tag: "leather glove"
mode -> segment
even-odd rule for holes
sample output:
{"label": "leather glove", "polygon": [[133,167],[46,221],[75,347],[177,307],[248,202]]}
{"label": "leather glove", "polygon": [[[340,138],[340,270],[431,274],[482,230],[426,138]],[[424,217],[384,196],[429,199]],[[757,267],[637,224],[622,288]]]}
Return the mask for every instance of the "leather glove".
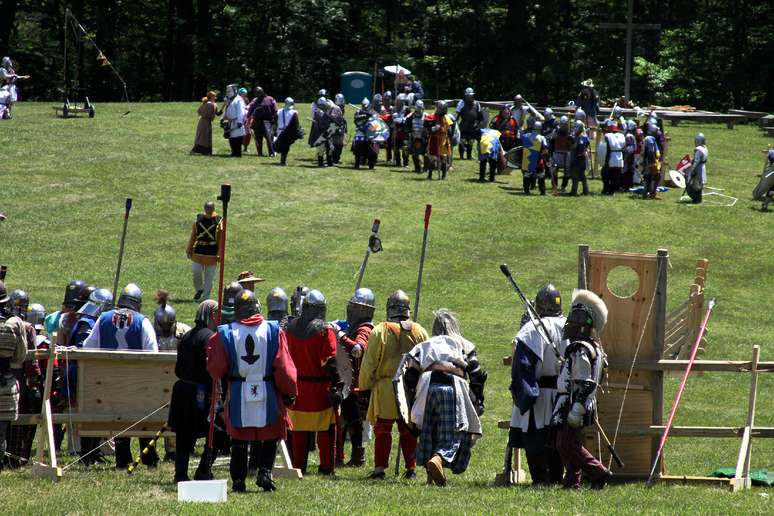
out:
{"label": "leather glove", "polygon": [[326,396],[327,401],[334,407],[340,406],[343,401],[343,395],[340,389],[334,386],[332,386],[329,390]]}
{"label": "leather glove", "polygon": [[568,424],[573,428],[581,428],[583,425],[583,416],[585,415],[586,411],[585,407],[581,403],[575,402],[572,407],[568,415],[567,420]]}
{"label": "leather glove", "polygon": [[363,349],[361,345],[359,343],[352,347],[351,354],[354,358],[360,358],[363,354]]}

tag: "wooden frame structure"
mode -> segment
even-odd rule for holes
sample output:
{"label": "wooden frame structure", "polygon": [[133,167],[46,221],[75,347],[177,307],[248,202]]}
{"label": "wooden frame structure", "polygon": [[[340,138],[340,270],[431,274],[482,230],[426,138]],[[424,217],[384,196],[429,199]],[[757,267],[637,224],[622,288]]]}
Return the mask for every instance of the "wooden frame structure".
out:
{"label": "wooden frame structure", "polygon": [[[616,447],[627,467],[615,472],[622,478],[646,478],[658,447],[658,438],[664,430],[662,419],[664,410],[663,373],[669,371],[684,371],[689,361],[682,359],[664,359],[666,326],[667,249],[659,249],[656,255],[591,251],[586,244],[579,247],[578,286],[594,291],[607,303],[610,321],[600,336],[609,360],[608,380],[599,399],[599,420],[610,437],[618,421],[618,411],[622,409]],[[701,482],[722,485],[734,490],[749,488],[752,437],[774,438],[774,428],[754,426],[759,372],[774,372],[774,362],[760,362],[759,346],[754,346],[751,361],[698,360],[694,362],[692,371],[751,372],[751,381],[746,422],[743,427],[672,427],[670,437],[741,437],[735,479],[667,475],[662,457],[658,469],[661,481]],[[619,266],[632,268],[641,280],[637,291],[628,298],[621,298],[612,293],[606,282],[610,271]],[[701,285],[701,302],[703,306],[703,289],[706,276],[706,261],[699,261],[704,267],[697,267],[696,285]],[[587,448],[595,449],[596,435],[591,429],[587,435]],[[623,409],[621,404],[630,369],[632,373]],[[602,449],[602,461],[610,462],[609,453]],[[699,298],[694,296],[688,300],[698,304]],[[693,308],[700,318],[701,309]],[[692,286],[692,293],[698,293]]]}
{"label": "wooden frame structure", "polygon": [[[48,360],[43,406],[40,414],[20,414],[16,424],[37,424],[37,459],[33,469],[33,476],[43,476],[56,479],[61,478],[62,471],[57,465],[53,442],[53,423],[71,423],[77,427],[81,436],[111,438],[118,436],[127,437],[153,437],[168,419],[168,405],[176,378],[174,371],[176,360],[176,352],[146,352],[83,350],[52,347],[49,351],[28,353],[39,358]],[[76,405],[73,410],[52,415],[50,405],[54,357],[61,362],[77,361],[78,365]],[[297,479],[302,478],[300,470],[293,468],[284,440],[280,447],[281,465],[275,466],[274,473],[278,476]],[[44,454],[48,447],[48,465]],[[161,435],[175,435],[172,431]]]}
{"label": "wooden frame structure", "polygon": [[[688,299],[667,316],[665,335],[664,356],[670,358],[687,359],[690,353],[691,346],[698,336],[699,329],[702,319],[705,303],[705,290],[707,270],[709,263],[707,259],[697,260],[694,281],[690,287]],[[698,351],[703,352],[706,348],[706,338],[702,338],[702,345]]]}

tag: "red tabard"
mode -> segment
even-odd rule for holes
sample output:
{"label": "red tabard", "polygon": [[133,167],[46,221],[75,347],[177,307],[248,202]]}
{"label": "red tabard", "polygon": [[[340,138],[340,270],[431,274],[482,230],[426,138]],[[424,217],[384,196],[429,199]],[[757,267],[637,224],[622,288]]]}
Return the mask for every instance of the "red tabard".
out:
{"label": "red tabard", "polygon": [[316,412],[328,409],[331,405],[325,397],[331,385],[327,372],[322,367],[331,357],[335,357],[336,349],[336,338],[331,328],[327,327],[324,331],[309,338],[303,339],[296,336],[291,332],[287,332],[287,340],[289,352],[297,371],[298,379],[298,396],[296,402],[292,407],[293,411]]}

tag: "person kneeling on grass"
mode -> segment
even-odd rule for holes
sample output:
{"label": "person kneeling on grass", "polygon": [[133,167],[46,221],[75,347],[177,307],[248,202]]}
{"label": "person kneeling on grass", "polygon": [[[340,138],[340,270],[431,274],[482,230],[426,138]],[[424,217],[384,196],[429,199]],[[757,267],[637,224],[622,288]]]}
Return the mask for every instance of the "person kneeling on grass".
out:
{"label": "person kneeling on grass", "polygon": [[440,309],[434,312],[433,337],[414,346],[409,352],[411,369],[406,372],[407,384],[416,383],[416,396],[411,411],[411,421],[420,431],[416,457],[418,462],[425,465],[429,484],[444,486],[448,483],[443,468],[450,468],[454,474],[461,474],[466,470],[470,460],[472,446],[482,432],[479,414],[483,414],[483,386],[487,376],[480,367],[475,354],[475,346],[461,335],[457,316],[446,309]]}

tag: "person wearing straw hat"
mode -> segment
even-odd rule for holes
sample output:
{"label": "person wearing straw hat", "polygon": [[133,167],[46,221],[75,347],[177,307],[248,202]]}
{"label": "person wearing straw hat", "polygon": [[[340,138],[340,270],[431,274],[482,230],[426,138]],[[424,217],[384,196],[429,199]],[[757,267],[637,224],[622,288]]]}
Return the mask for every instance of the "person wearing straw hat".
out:
{"label": "person wearing straw hat", "polygon": [[265,281],[264,279],[256,276],[253,272],[248,270],[249,271],[242,271],[239,275],[237,281],[243,288],[255,292],[255,287],[256,283]]}
{"label": "person wearing straw hat", "polygon": [[599,95],[594,86],[593,79],[587,79],[581,82],[581,89],[577,97],[575,104],[578,107],[583,110],[586,116],[584,123],[593,131],[597,126],[597,116],[599,112]]}

